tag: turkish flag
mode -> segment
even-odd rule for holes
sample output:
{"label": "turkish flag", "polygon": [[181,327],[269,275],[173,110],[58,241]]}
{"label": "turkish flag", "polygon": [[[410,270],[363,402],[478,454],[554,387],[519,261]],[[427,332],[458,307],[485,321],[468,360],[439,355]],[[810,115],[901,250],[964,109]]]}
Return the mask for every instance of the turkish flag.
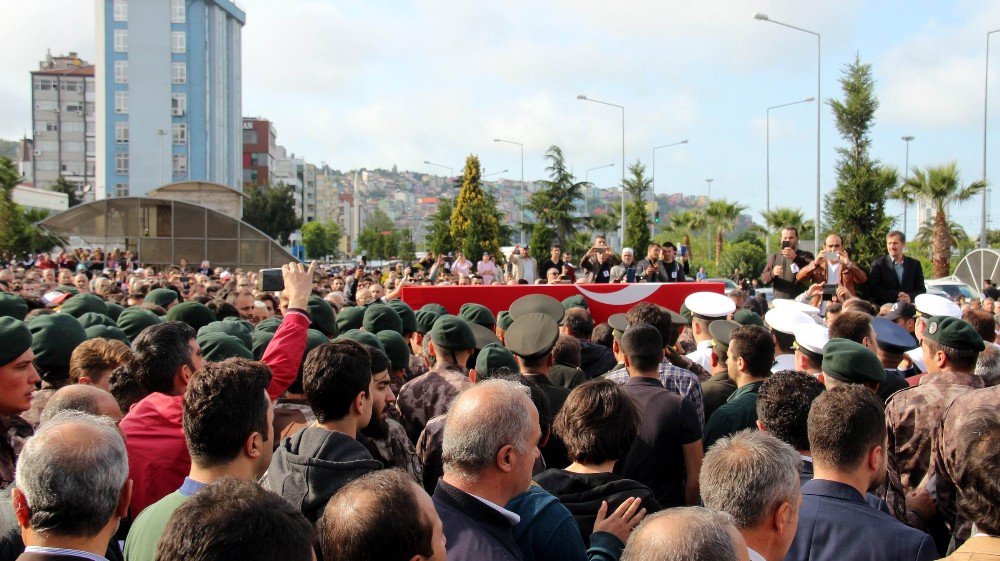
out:
{"label": "turkish flag", "polygon": [[709,282],[683,282],[677,283],[591,284],[456,286],[404,286],[400,297],[415,310],[429,303],[441,304],[452,314],[456,314],[464,303],[478,303],[490,309],[494,315],[509,308],[513,302],[524,295],[538,293],[547,294],[561,301],[573,295],[581,295],[587,300],[595,325],[604,322],[613,314],[626,312],[639,302],[650,302],[678,312],[687,295],[697,292],[712,292],[724,294],[724,284]]}

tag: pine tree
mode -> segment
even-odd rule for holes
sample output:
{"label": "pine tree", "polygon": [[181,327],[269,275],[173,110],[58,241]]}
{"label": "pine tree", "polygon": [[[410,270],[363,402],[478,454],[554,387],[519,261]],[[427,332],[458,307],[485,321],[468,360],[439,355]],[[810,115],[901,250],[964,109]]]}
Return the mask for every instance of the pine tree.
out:
{"label": "pine tree", "polygon": [[441,198],[436,212],[431,216],[429,229],[427,237],[427,247],[428,251],[438,254],[445,254],[450,251],[454,251],[455,247],[454,241],[451,235],[451,219],[454,207],[450,198]]}
{"label": "pine tree", "polygon": [[632,247],[638,254],[643,254],[651,239],[649,218],[645,205],[645,200],[652,187],[652,180],[645,176],[646,166],[637,160],[635,164],[629,166],[628,171],[632,176],[624,180],[623,186],[628,198],[626,205],[626,226],[624,247]]}
{"label": "pine tree", "polygon": [[589,184],[585,182],[576,182],[574,177],[567,169],[564,155],[559,147],[552,145],[546,153],[545,157],[550,163],[546,169],[550,174],[550,180],[541,181],[543,188],[531,196],[525,208],[536,217],[538,221],[553,229],[557,240],[564,244],[568,244],[576,231],[577,227],[586,221],[577,214],[577,202],[586,200],[583,191]]}
{"label": "pine tree", "polygon": [[499,241],[500,229],[495,199],[486,197],[480,184],[481,174],[480,162],[477,156],[469,155],[466,160],[461,187],[452,213],[450,233],[454,242],[468,256],[472,257],[488,251],[499,259],[501,255]]}
{"label": "pine tree", "polygon": [[835,167],[837,175],[837,188],[825,196],[825,216],[829,230],[842,235],[844,247],[853,261],[860,264],[870,263],[885,252],[884,239],[895,221],[885,213],[885,203],[898,182],[896,170],[883,164],[869,155],[870,135],[879,103],[874,94],[875,83],[870,64],[862,64],[857,54],[855,60],[844,67],[840,81],[844,95],[844,100],[828,99],[834,114],[837,129],[848,145],[837,148],[838,158]]}

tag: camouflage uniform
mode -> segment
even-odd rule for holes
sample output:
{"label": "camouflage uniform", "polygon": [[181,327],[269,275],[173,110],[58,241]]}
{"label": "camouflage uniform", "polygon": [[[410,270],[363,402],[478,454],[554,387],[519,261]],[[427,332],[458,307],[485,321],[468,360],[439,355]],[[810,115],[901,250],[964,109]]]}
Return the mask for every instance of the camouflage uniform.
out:
{"label": "camouflage uniform", "polygon": [[428,369],[428,362],[422,353],[418,355],[411,354],[409,358],[409,363],[406,372],[406,382],[427,373]]}
{"label": "camouflage uniform", "polygon": [[422,483],[422,477],[423,471],[414,446],[407,437],[405,430],[401,424],[391,418],[387,419],[388,433],[384,438],[359,438],[375,459],[381,462],[388,469],[400,469],[410,474],[418,484]]}
{"label": "camouflage uniform", "polygon": [[905,522],[905,494],[916,489],[930,468],[932,431],[941,421],[945,411],[958,396],[984,386],[982,378],[972,374],[944,371],[925,375],[919,385],[896,393],[889,400],[886,406],[886,424],[888,432],[888,483],[885,499],[892,512],[898,517],[900,510],[904,511],[904,517],[899,519]]}
{"label": "camouflage uniform", "polygon": [[950,407],[945,411],[943,419],[933,430],[932,459],[928,476],[938,508],[956,543],[960,544],[969,539],[972,523],[959,510],[956,503],[958,496],[957,482],[963,462],[959,457],[968,444],[967,439],[969,435],[966,425],[970,414],[978,409],[985,407],[995,411],[1000,404],[1000,387],[991,387],[985,389],[967,392],[954,399]]}
{"label": "camouflage uniform", "polygon": [[439,478],[443,476],[443,461],[442,457],[444,429],[446,422],[446,415],[441,415],[430,420],[420,435],[417,442],[416,451],[422,466],[424,488],[429,494],[433,493]]}
{"label": "camouflage uniform", "polygon": [[27,422],[17,416],[0,417],[0,489],[5,489],[14,482],[15,469],[16,461],[26,439],[33,435],[33,429]]}
{"label": "camouflage uniform", "polygon": [[406,383],[400,390],[397,400],[397,406],[402,416],[404,429],[412,442],[416,442],[426,423],[431,419],[446,412],[457,395],[472,385],[465,368],[442,361],[422,376]]}

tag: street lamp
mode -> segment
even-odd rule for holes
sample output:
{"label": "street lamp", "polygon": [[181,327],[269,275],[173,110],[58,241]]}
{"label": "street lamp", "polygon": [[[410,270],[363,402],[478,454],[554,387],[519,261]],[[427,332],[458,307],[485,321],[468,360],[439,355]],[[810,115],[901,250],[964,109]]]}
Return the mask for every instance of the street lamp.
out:
{"label": "street lamp", "polygon": [[500,175],[501,174],[506,173],[510,170],[506,169],[497,172],[493,172],[482,176],[483,179],[496,175]]}
{"label": "street lamp", "polygon": [[[990,35],[1000,32],[1000,29],[996,30],[990,31],[986,34],[986,65],[984,87],[984,108],[983,131],[982,179],[985,184],[987,177],[987,125],[988,103],[988,87],[989,55]],[[982,199],[980,248],[987,248],[987,188],[983,188]]]}
{"label": "street lamp", "polygon": [[[820,219],[821,190],[820,183],[820,151],[821,147],[820,134],[820,129],[821,103],[817,103],[816,112],[816,194],[814,240],[815,246],[814,251],[819,251],[821,246],[819,241],[821,220]],[[820,79],[821,75],[821,36],[819,33],[778,21],[770,19],[768,15],[761,13],[755,13],[753,17],[757,20],[768,22],[802,32],[810,34],[815,36],[817,41],[817,92],[815,98],[818,100],[822,100]]]}
{"label": "street lamp", "polygon": [[453,168],[451,167],[439,164],[433,163],[429,161],[425,160],[424,164],[433,166],[438,167],[449,170],[449,178],[453,178],[454,176]]}
{"label": "street lamp", "polygon": [[[711,228],[707,228],[709,234],[708,239],[708,260],[711,261],[712,257],[712,243]],[[705,178],[708,188],[707,193],[707,197],[709,204],[711,201],[711,185],[714,180],[713,178]]]}
{"label": "street lamp", "polygon": [[[497,143],[507,143],[519,146],[521,158],[521,176],[522,198],[521,204],[519,210],[520,223],[524,223],[524,205],[528,204],[527,198],[526,185],[524,179],[524,147],[523,143],[497,138],[496,137],[493,141]],[[521,228],[520,239],[521,245],[525,245],[524,232]]]}
{"label": "street lamp", "polygon": [[621,188],[622,192],[621,197],[621,204],[622,206],[620,232],[621,238],[621,243],[624,244],[625,238],[625,170],[625,111],[624,106],[608,102],[592,99],[582,94],[578,94],[577,99],[601,104],[619,108],[621,110],[622,122],[622,150],[621,167],[622,165]]}
{"label": "street lamp", "polygon": [[[904,141],[906,146],[905,155],[904,182],[908,180],[909,166],[909,143],[916,138],[911,135],[907,135],[900,138]],[[907,209],[908,205],[904,199],[903,204],[903,230],[904,238],[905,240],[907,229]],[[919,229],[919,223],[918,225],[918,231]]]}
{"label": "street lamp", "polygon": [[163,174],[164,146],[164,142],[167,131],[163,129],[158,129],[157,134],[160,138],[159,178],[159,183],[162,187],[163,183]]}
{"label": "street lamp", "polygon": [[[662,148],[672,147],[681,145],[688,144],[689,140],[685,139],[681,141],[669,144],[653,147],[652,152],[651,168],[652,182],[651,202],[655,203],[656,181],[655,167],[656,157],[656,151]],[[655,223],[650,223],[650,231],[651,235],[654,233]]]}
{"label": "street lamp", "polygon": [[597,170],[609,168],[615,166],[614,162],[609,164],[588,169],[585,172],[585,182],[589,184],[589,173]]}
{"label": "street lamp", "polygon": [[[769,122],[771,110],[798,104],[815,101],[815,97],[809,97],[802,100],[768,107],[766,111],[766,211],[770,212],[770,198],[769,149]],[[766,235],[766,254],[770,256],[770,235]]]}

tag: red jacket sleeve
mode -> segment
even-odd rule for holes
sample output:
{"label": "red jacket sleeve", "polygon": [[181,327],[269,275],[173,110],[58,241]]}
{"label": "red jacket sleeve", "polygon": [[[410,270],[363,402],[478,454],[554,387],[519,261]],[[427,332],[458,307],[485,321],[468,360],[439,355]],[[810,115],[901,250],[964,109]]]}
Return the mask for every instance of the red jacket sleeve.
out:
{"label": "red jacket sleeve", "polygon": [[273,338],[266,348],[262,361],[271,369],[272,377],[270,384],[267,390],[271,401],[275,400],[283,394],[296,378],[304,353],[306,341],[306,335],[310,322],[309,316],[299,310],[288,310],[284,317]]}

